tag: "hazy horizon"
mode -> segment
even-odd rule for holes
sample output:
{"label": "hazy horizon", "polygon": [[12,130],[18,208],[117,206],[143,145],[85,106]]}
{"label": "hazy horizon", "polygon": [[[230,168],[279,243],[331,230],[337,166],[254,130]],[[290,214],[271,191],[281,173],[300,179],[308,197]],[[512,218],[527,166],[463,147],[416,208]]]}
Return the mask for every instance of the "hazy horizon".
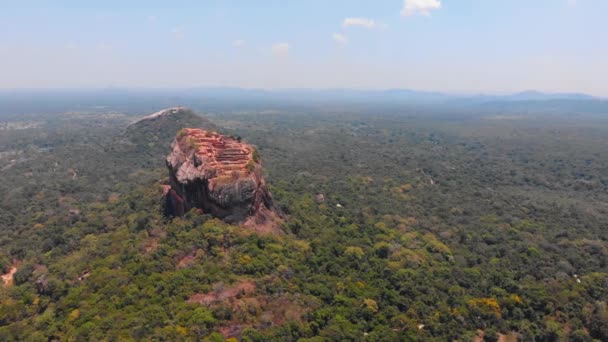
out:
{"label": "hazy horizon", "polygon": [[5,5],[0,16],[6,27],[0,34],[0,51],[2,55],[0,89],[87,89],[114,88],[125,89],[233,88],[274,90],[297,89],[344,89],[367,90],[406,89],[454,94],[507,94],[533,90],[550,93],[582,93],[603,97],[608,96],[608,45],[601,43],[608,26],[602,16],[608,9],[608,3],[598,0],[556,0],[493,2],[473,0],[399,0],[378,2],[360,1],[316,1],[283,3],[275,1],[248,2],[215,0],[202,3],[191,1],[170,4],[159,1],[141,3],[113,1],[93,2],[62,1],[53,3],[34,1]]}
{"label": "hazy horizon", "polygon": [[427,94],[441,96],[451,98],[470,98],[479,96],[494,97],[504,97],[521,95],[540,96],[546,95],[558,98],[561,96],[575,96],[579,95],[590,99],[601,100],[606,100],[608,96],[599,96],[588,93],[573,91],[545,91],[541,89],[523,89],[512,91],[465,92],[451,91],[441,91],[429,89],[401,88],[364,88],[342,87],[326,88],[298,87],[270,88],[211,85],[211,86],[166,87],[140,86],[136,87],[122,86],[110,86],[104,87],[100,86],[80,87],[24,87],[4,88],[0,87],[0,92],[15,92],[19,93],[36,92],[62,92],[66,93],[75,92],[105,92],[109,91],[122,92],[140,92],[144,93],[151,92],[164,92],[197,91],[203,92],[208,91],[228,91],[263,92],[271,94],[290,93],[297,93],[304,94],[310,92],[330,93],[335,92],[369,93],[398,92],[411,92],[414,94]]}

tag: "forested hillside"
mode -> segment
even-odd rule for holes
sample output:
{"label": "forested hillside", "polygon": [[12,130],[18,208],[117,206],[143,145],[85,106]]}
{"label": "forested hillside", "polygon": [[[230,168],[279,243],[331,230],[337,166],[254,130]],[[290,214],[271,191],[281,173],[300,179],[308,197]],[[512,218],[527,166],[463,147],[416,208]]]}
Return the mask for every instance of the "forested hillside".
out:
{"label": "forested hillside", "polygon": [[163,161],[170,149],[163,126],[155,143],[133,141],[126,130],[136,117],[113,112],[75,112],[41,116],[6,116],[0,134],[0,273],[7,275],[0,286],[0,340],[55,341],[138,340],[279,341],[494,340],[583,341],[608,341],[608,120],[596,116],[496,115],[421,114],[412,110],[321,112],[277,109],[270,111],[223,111],[203,113],[218,127],[256,146],[264,163],[265,177],[279,210],[286,216],[282,234],[262,234],[190,211],[184,218],[167,219],[161,215],[161,182],[168,174]]}

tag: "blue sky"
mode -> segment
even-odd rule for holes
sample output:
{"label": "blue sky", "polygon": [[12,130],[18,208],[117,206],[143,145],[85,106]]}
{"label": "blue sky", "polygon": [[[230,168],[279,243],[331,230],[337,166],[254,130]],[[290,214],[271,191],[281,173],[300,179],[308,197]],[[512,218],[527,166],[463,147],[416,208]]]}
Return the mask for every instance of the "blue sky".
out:
{"label": "blue sky", "polygon": [[535,89],[554,92],[583,92],[608,97],[608,0],[292,0],[106,1],[21,1],[1,0],[0,7],[0,88],[63,87],[173,87],[218,86],[261,88],[405,88],[466,93],[499,93]]}

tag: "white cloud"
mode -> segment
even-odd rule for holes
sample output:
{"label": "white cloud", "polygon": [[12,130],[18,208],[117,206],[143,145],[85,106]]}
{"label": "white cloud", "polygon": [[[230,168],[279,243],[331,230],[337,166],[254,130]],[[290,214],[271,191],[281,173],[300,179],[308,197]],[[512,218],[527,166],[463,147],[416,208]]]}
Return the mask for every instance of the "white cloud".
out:
{"label": "white cloud", "polygon": [[99,52],[109,52],[113,50],[113,46],[110,44],[106,42],[100,42],[96,44],[95,49]]}
{"label": "white cloud", "polygon": [[272,53],[276,56],[282,57],[283,56],[287,56],[289,52],[290,48],[290,46],[288,43],[282,42],[283,43],[279,43],[273,44],[272,49]]}
{"label": "white cloud", "polygon": [[78,48],[78,46],[75,42],[71,41],[66,43],[65,48],[69,50],[74,50]]}
{"label": "white cloud", "polygon": [[357,26],[371,29],[376,27],[377,25],[375,21],[371,19],[366,18],[350,17],[344,19],[343,24],[344,27],[355,26]]}
{"label": "white cloud", "polygon": [[410,16],[418,14],[423,15],[430,15],[431,10],[436,10],[441,8],[441,0],[404,0],[404,5],[400,15],[405,16]]}
{"label": "white cloud", "polygon": [[342,45],[346,44],[348,40],[347,39],[343,34],[337,33],[333,33],[332,37],[335,42],[341,45]]}
{"label": "white cloud", "polygon": [[184,32],[184,28],[183,26],[179,26],[172,29],[171,28],[171,33],[173,34],[176,39],[181,40],[183,39],[185,35]]}
{"label": "white cloud", "polygon": [[234,40],[232,44],[233,46],[234,47],[239,48],[244,46],[245,45],[245,41],[244,40],[236,39],[238,40]]}
{"label": "white cloud", "polygon": [[158,18],[154,15],[150,15],[147,17],[147,21],[150,22],[156,22]]}

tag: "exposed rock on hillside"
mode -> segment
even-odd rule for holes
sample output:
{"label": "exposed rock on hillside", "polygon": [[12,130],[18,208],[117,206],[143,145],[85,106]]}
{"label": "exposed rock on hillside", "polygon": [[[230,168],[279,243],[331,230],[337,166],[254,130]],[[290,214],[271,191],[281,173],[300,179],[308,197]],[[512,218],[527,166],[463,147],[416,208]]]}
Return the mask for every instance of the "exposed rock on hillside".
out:
{"label": "exposed rock on hillside", "polygon": [[11,266],[6,274],[2,274],[0,277],[1,278],[4,285],[4,286],[8,286],[12,285],[13,281],[13,277],[14,275],[17,271],[17,267],[13,265],[14,266]]}
{"label": "exposed rock on hillside", "polygon": [[271,195],[267,189],[263,178],[261,164],[257,151],[253,146],[215,132],[198,129],[187,128],[179,131],[171,146],[173,151],[165,158],[170,175],[170,185],[165,187],[165,214],[169,216],[181,216],[192,208],[196,208],[230,223],[243,223],[259,232],[278,232],[280,219],[274,209]]}

